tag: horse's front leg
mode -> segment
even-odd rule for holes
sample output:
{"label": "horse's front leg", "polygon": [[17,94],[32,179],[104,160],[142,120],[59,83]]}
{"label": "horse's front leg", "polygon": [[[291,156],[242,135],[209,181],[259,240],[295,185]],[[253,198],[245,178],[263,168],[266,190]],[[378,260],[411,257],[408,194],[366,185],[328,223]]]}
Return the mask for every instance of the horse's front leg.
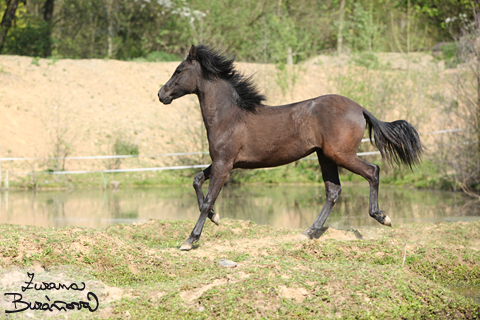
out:
{"label": "horse's front leg", "polygon": [[195,226],[188,239],[184,242],[180,248],[180,250],[191,250],[193,246],[193,243],[197,242],[200,238],[201,233],[208,214],[212,209],[222,187],[226,177],[232,168],[232,163],[218,162],[214,162],[211,167],[210,184],[205,198],[201,207],[201,212],[198,220]]}
{"label": "horse's front leg", "polygon": [[[193,182],[193,186],[195,190],[198,202],[198,206],[200,211],[204,202],[204,196],[202,188],[204,182],[210,178],[211,169],[211,165],[196,175]],[[214,224],[219,225],[220,218],[218,213],[214,212],[213,209],[208,213],[208,217]]]}

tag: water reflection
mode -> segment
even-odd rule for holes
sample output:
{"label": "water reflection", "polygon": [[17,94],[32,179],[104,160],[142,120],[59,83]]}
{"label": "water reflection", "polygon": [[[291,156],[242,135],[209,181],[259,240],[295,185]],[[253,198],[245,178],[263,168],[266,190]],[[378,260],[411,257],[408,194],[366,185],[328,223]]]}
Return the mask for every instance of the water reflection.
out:
{"label": "water reflection", "polygon": [[[41,226],[59,227],[75,225],[97,228],[123,222],[145,221],[151,218],[158,219],[197,219],[198,211],[194,192],[192,187],[167,187],[169,188],[127,189],[116,192],[96,190],[78,190],[71,192],[60,191],[54,192],[16,192],[2,193],[0,200],[0,223],[25,224]],[[216,205],[216,210],[224,217],[253,221],[259,224],[266,224],[279,227],[298,228],[305,228],[311,225],[316,218],[325,198],[324,188],[320,186],[248,186],[244,187],[224,187]],[[425,221],[430,222],[441,220],[451,221],[462,220],[480,220],[480,202],[471,202],[469,198],[460,193],[433,191],[422,191],[410,189],[383,187],[380,191],[380,206],[392,219],[394,224]],[[380,227],[378,223],[368,216],[369,187],[363,184],[359,185],[344,186],[342,194],[327,221],[328,225],[338,228]]]}
{"label": "water reflection", "polygon": [[480,304],[480,285],[466,285],[461,284],[457,285],[448,285],[449,289],[450,289],[463,296],[472,298],[475,303]]}

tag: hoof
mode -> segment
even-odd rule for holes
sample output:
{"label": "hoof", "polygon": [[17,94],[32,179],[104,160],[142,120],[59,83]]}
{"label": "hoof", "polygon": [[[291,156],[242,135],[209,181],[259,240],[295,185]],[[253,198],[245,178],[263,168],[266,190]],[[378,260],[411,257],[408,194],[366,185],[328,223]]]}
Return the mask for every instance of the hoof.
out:
{"label": "hoof", "polygon": [[328,227],[323,227],[319,229],[308,229],[302,232],[297,239],[299,241],[303,241],[309,239],[318,239],[327,231],[329,227],[327,226]]}
{"label": "hoof", "polygon": [[383,224],[386,226],[392,227],[391,220],[388,216],[385,216],[385,218]]}
{"label": "hoof", "polygon": [[302,232],[300,236],[298,238],[300,241],[308,239],[318,239],[327,231],[329,227],[327,226],[328,227],[323,227],[319,229],[308,229]]}
{"label": "hoof", "polygon": [[383,214],[383,211],[377,211],[379,212],[371,213],[370,212],[370,216],[376,220],[381,224],[387,226],[392,227],[391,219],[386,215]]}
{"label": "hoof", "polygon": [[214,212],[212,217],[210,219],[212,222],[218,226],[220,222],[220,217],[218,213]]}
{"label": "hoof", "polygon": [[181,251],[188,251],[192,249],[192,245],[186,241],[185,241],[180,248]]}

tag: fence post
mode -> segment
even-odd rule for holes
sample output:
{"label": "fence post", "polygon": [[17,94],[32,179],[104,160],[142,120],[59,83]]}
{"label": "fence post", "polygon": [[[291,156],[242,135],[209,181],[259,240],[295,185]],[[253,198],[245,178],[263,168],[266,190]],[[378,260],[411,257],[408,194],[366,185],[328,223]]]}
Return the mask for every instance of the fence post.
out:
{"label": "fence post", "polygon": [[4,184],[6,192],[7,191],[9,190],[9,172],[10,171],[6,170],[5,180]]}

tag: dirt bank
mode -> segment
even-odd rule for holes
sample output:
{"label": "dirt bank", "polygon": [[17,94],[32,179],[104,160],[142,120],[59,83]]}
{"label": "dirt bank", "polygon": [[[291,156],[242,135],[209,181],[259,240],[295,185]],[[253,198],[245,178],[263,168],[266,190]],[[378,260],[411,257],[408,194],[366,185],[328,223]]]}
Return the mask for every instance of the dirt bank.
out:
{"label": "dirt bank", "polygon": [[[480,315],[480,305],[452,291],[451,284],[476,288],[480,285],[480,243],[478,222],[427,225],[409,225],[392,229],[350,231],[329,229],[319,240],[300,242],[296,240],[300,230],[284,230],[236,220],[224,220],[219,227],[207,224],[198,247],[189,252],[180,252],[178,247],[188,234],[195,221],[181,221],[175,222],[151,220],[145,223],[122,225],[97,230],[80,228],[47,229],[25,226],[1,225],[0,250],[1,265],[0,284],[4,292],[22,292],[21,287],[29,278],[27,271],[35,272],[35,283],[85,283],[85,291],[24,291],[25,301],[47,301],[45,295],[66,301],[87,301],[86,292],[92,292],[98,297],[99,307],[97,311],[70,311],[77,318],[148,318],[214,318],[218,319],[285,318],[375,318],[390,319],[407,318],[474,319]],[[18,318],[39,317],[63,317],[62,312],[29,311],[17,314]],[[217,265],[220,259],[232,260],[238,264],[236,268],[224,268]],[[0,306],[0,312],[13,309],[12,299],[7,298]]]}
{"label": "dirt bank", "polygon": [[[167,106],[160,104],[156,95],[159,88],[169,79],[178,62],[145,63],[110,60],[52,60],[27,57],[0,55],[0,157],[47,157],[55,155],[55,147],[69,148],[68,155],[75,156],[109,155],[116,140],[121,138],[138,145],[142,155],[172,152],[198,151],[207,149],[196,98],[192,96],[184,97]],[[348,62],[350,57],[337,57],[321,56],[304,64],[281,71],[272,65],[238,63],[237,68],[246,74],[255,74],[255,80],[261,90],[268,98],[267,103],[272,105],[303,100],[329,93],[348,92],[370,94],[368,90],[377,91],[388,85],[383,78],[378,85],[373,81],[375,72],[385,76],[385,70],[395,77],[405,74],[405,59],[395,54],[379,54],[380,68],[366,72]],[[388,105],[382,104],[378,115],[386,119],[407,116],[407,108],[418,108],[418,104],[410,106],[400,106],[390,97]],[[412,70],[435,70],[436,74],[443,69],[429,55],[419,54],[411,59]],[[67,169],[105,169],[105,161],[91,160],[81,161],[73,160],[66,163]],[[124,168],[164,164],[167,158],[144,157],[139,160],[125,161]],[[4,168],[49,168],[45,161],[3,163]],[[375,86],[366,90],[356,86],[368,84]],[[424,99],[424,91],[430,88],[422,88],[418,99]],[[416,103],[416,99],[410,91],[409,102]],[[425,125],[420,131],[429,130]],[[430,83],[422,79],[420,83]],[[411,115],[410,121],[416,121]]]}

